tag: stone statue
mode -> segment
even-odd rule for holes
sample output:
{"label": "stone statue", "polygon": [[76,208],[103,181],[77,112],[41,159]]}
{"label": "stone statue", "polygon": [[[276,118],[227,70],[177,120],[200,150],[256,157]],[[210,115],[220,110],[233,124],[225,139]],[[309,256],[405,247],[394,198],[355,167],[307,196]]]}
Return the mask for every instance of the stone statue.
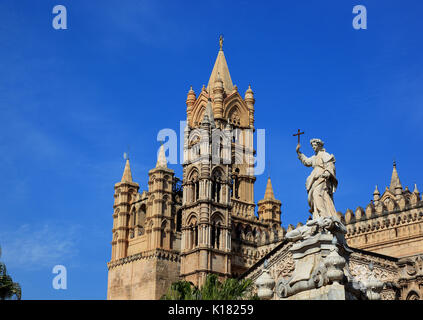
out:
{"label": "stone statue", "polygon": [[333,194],[336,190],[338,182],[336,178],[335,161],[334,155],[326,152],[323,141],[319,139],[310,140],[311,145],[316,154],[309,158],[300,152],[301,145],[298,143],[296,149],[298,157],[303,164],[308,167],[313,167],[313,171],[306,180],[306,187],[308,194],[308,202],[310,207],[310,211],[313,215],[313,219],[324,217],[336,216],[336,212],[333,200]]}

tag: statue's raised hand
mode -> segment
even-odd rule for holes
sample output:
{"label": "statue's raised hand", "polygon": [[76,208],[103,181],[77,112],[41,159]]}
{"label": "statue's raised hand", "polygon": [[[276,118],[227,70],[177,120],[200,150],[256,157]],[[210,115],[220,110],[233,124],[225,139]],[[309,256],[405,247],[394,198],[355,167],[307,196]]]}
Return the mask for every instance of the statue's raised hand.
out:
{"label": "statue's raised hand", "polygon": [[300,153],[299,149],[300,150],[301,145],[299,144],[297,144],[296,151],[298,155]]}

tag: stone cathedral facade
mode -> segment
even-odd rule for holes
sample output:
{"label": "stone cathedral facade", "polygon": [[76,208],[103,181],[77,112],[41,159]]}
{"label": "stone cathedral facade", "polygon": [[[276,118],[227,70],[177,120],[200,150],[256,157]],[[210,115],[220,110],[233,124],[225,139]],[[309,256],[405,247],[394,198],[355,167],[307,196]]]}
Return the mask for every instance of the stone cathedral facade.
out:
{"label": "stone cathedral facade", "polygon": [[[216,274],[222,279],[230,277],[256,277],[255,272],[265,259],[283,256],[284,238],[286,232],[295,228],[290,225],[287,231],[281,227],[281,202],[276,199],[269,177],[262,201],[254,202],[254,184],[256,179],[253,168],[255,151],[253,142],[255,101],[253,90],[249,86],[243,97],[232,82],[221,43],[219,51],[207,85],[196,95],[192,88],[187,92],[186,113],[187,125],[184,132],[184,152],[183,175],[181,179],[177,178],[173,170],[168,168],[164,147],[160,147],[156,165],[148,172],[148,190],[141,191],[132,177],[129,158],[127,159],[121,181],[115,184],[114,194],[111,260],[108,264],[108,299],[159,299],[175,281],[182,279],[201,285],[208,273]],[[362,252],[373,252],[387,265],[396,287],[394,298],[423,298],[423,265],[419,255],[423,253],[423,203],[416,186],[413,192],[402,188],[395,165],[390,187],[381,195],[376,187],[373,201],[364,209],[360,207],[354,213],[350,210],[338,216],[346,224],[348,232],[346,238],[350,246],[362,250],[356,255],[370,257]]]}

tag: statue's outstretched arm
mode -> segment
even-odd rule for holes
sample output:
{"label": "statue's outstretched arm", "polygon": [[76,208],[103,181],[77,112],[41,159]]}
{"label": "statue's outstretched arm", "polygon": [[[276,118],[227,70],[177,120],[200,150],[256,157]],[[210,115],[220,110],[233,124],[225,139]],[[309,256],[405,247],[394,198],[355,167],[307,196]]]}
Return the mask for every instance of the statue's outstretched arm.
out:
{"label": "statue's outstretched arm", "polygon": [[303,164],[304,165],[308,167],[312,166],[312,159],[307,157],[302,153],[301,154],[300,149],[301,145],[299,143],[296,148],[296,151],[298,155],[298,158]]}
{"label": "statue's outstretched arm", "polygon": [[311,167],[312,165],[312,159],[305,156],[304,154],[300,153],[298,155],[299,160],[301,161],[303,165],[307,167]]}

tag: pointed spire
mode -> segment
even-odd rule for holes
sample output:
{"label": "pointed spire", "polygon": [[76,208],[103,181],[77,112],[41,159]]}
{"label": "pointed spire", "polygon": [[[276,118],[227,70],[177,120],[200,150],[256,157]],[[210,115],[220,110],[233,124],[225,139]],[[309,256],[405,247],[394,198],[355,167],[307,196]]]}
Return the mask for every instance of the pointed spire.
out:
{"label": "pointed spire", "polygon": [[252,88],[251,90],[251,85],[249,84],[248,88],[245,93],[245,99],[252,98],[254,98],[254,94]]}
{"label": "pointed spire", "polygon": [[162,143],[161,146],[159,150],[158,157],[156,165],[156,168],[167,168],[167,160],[165,154],[164,146]]}
{"label": "pointed spire", "polygon": [[191,98],[192,100],[192,97],[195,103],[196,96],[195,92],[192,87],[191,85],[190,88],[187,94],[187,100]]}
{"label": "pointed spire", "polygon": [[419,191],[417,187],[417,185],[415,182],[414,189],[413,193],[418,194],[419,194]]}
{"label": "pointed spire", "polygon": [[375,202],[376,203],[380,198],[380,193],[378,189],[378,187],[376,184],[375,189],[373,193],[373,199]]}
{"label": "pointed spire", "polygon": [[219,51],[207,86],[207,91],[210,92],[213,87],[216,80],[222,81],[224,89],[229,95],[233,90],[233,86],[228,67],[222,46]]}
{"label": "pointed spire", "polygon": [[389,189],[392,191],[390,192],[395,192],[396,189],[401,189],[402,191],[402,186],[400,181],[396,167],[396,163],[394,160],[393,165],[393,170],[391,178],[391,181]]}
{"label": "pointed spire", "polygon": [[275,198],[274,194],[270,177],[269,176],[267,183],[267,184],[265,192],[264,199],[275,199]]}
{"label": "pointed spire", "polygon": [[124,170],[122,177],[121,182],[133,182],[132,177],[131,171],[130,167],[129,158],[127,158]]}

